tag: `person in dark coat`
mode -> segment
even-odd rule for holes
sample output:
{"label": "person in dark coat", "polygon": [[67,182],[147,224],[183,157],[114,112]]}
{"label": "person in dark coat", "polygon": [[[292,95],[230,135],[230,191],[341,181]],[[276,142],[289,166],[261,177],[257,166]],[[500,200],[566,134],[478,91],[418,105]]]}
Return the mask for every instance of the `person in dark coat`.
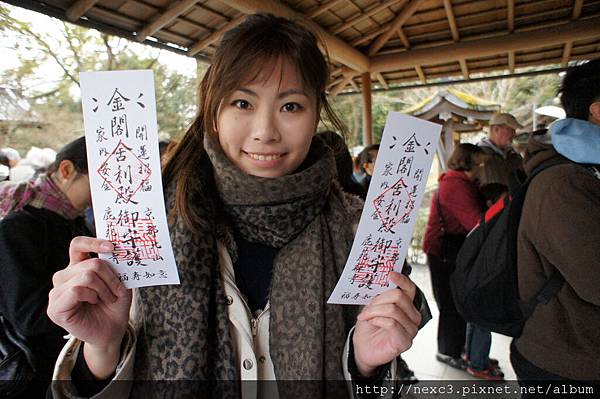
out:
{"label": "person in dark coat", "polygon": [[31,398],[43,397],[47,384],[51,378],[55,361],[65,342],[63,336],[68,333],[51,321],[46,314],[49,293],[52,287],[52,275],[69,262],[69,244],[75,236],[90,234],[84,223],[83,212],[91,203],[91,198],[87,166],[85,139],[81,137],[65,146],[57,155],[56,159],[47,172],[36,180],[18,184],[6,182],[0,186],[0,268],[2,275],[0,282],[0,312],[10,326],[26,337],[35,357],[36,381],[24,397]]}
{"label": "person in dark coat", "polygon": [[[554,273],[559,273],[565,279],[559,291],[546,303],[539,304],[525,324],[521,336],[512,341],[510,358],[520,385],[527,388],[536,387],[544,392],[556,386],[553,382],[566,386],[570,393],[598,393],[600,377],[600,244],[600,106],[600,60],[594,60],[568,69],[561,85],[561,101],[567,117],[552,124],[549,129],[535,132],[530,139],[526,150],[525,171],[530,174],[537,166],[550,159],[561,158],[567,162],[544,170],[531,181],[524,201],[518,234],[517,251],[518,286],[521,299],[527,301],[534,297]],[[594,382],[596,387],[586,386],[585,381]]]}

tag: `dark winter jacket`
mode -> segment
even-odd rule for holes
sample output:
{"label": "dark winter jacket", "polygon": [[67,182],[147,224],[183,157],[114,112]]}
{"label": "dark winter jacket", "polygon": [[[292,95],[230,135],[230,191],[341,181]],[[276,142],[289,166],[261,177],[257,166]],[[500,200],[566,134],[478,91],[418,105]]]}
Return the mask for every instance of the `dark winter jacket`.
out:
{"label": "dark winter jacket", "polygon": [[25,206],[20,212],[10,213],[0,221],[0,268],[1,272],[0,285],[0,311],[12,326],[28,338],[36,359],[37,377],[41,379],[50,380],[55,361],[65,342],[63,338],[66,332],[50,321],[46,313],[49,292],[52,287],[52,277],[55,272],[66,267],[69,262],[69,247],[71,239],[79,235],[90,235],[81,217],[70,220],[48,210]]}
{"label": "dark winter jacket", "polygon": [[[570,379],[600,380],[600,180],[581,165],[571,163],[552,167],[541,172],[532,182],[528,189],[522,213],[518,238],[518,275],[520,296],[524,300],[530,300],[556,268],[564,276],[565,282],[558,294],[547,303],[539,305],[525,326],[522,336],[516,340],[517,350],[528,360],[539,368]],[[558,156],[551,145],[541,143],[541,139],[531,138],[527,150],[525,170],[528,174],[544,160]]]}

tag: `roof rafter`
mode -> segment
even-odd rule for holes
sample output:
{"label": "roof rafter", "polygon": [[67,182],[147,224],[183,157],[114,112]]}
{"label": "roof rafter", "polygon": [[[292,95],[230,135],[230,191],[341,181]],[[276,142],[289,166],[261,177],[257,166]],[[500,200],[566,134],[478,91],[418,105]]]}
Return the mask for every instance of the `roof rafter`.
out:
{"label": "roof rafter", "polygon": [[400,40],[406,49],[409,49],[411,46],[409,41],[408,38],[404,32],[404,31],[401,27],[397,29],[397,32],[396,32]]}
{"label": "roof rafter", "polygon": [[336,27],[331,30],[334,35],[336,35],[353,26],[376,14],[384,9],[404,0],[387,0],[374,5],[364,10],[353,17],[343,22]]}
{"label": "roof rafter", "polygon": [[339,83],[331,90],[329,94],[332,98],[336,96],[353,80],[353,76],[351,75],[346,75],[348,76],[344,76],[343,80]]}
{"label": "roof rafter", "polygon": [[507,27],[509,32],[513,32],[514,30],[515,14],[515,9],[514,0],[507,0]]}
{"label": "roof rafter", "polygon": [[419,65],[415,65],[415,69],[419,78],[423,83],[427,83],[427,80],[423,70],[421,66]]}
{"label": "roof rafter", "polygon": [[[449,24],[453,40],[457,43],[460,39],[460,37],[456,21],[452,7],[451,0],[443,0],[444,6]],[[463,57],[459,61],[460,68],[463,75],[465,79],[469,80],[469,72],[466,61]]]}
{"label": "roof rafter", "polygon": [[388,89],[389,87],[388,83],[386,81],[381,73],[376,73],[375,76],[379,82],[384,88]]}
{"label": "roof rafter", "polygon": [[73,4],[69,7],[65,13],[66,17],[69,21],[73,22],[77,20],[96,4],[100,0],[78,0]]}
{"label": "roof rafter", "polygon": [[453,11],[452,7],[451,0],[443,0],[444,5],[451,32],[453,40],[458,42],[460,38],[456,21]]}
{"label": "roof rafter", "polygon": [[394,33],[415,13],[417,9],[421,4],[423,0],[410,0],[402,9],[390,25],[389,29],[381,34],[370,47],[368,53],[369,57],[375,55],[385,44]]}
{"label": "roof rafter", "polygon": [[369,60],[367,56],[340,39],[332,35],[326,31],[320,26],[302,14],[274,0],[220,0],[225,4],[243,13],[248,14],[259,12],[268,12],[279,16],[303,20],[306,24],[310,26],[317,35],[321,37],[331,57],[337,61],[359,72],[369,71]]}
{"label": "roof rafter", "polygon": [[557,26],[553,28],[545,28],[491,37],[479,40],[460,42],[448,45],[412,50],[408,52],[397,54],[380,55],[371,60],[371,72],[383,72],[412,67],[416,64],[421,65],[425,63],[436,64],[474,57],[485,57],[504,52],[544,47],[563,43],[567,40],[583,40],[595,38],[600,35],[600,16]]}
{"label": "roof rafter", "polygon": [[316,7],[307,13],[307,14],[310,18],[314,18],[323,13],[324,12],[328,11],[329,9],[346,0],[332,0],[327,2]]}
{"label": "roof rafter", "polygon": [[225,32],[241,23],[245,17],[245,14],[228,22],[222,27],[196,43],[188,50],[188,55],[193,56],[216,41],[218,41]]}
{"label": "roof rafter", "polygon": [[[515,15],[515,9],[514,0],[507,0],[507,27],[509,33],[513,33],[514,29]],[[508,67],[510,73],[514,73],[515,61],[515,51],[508,51]]]}
{"label": "roof rafter", "polygon": [[[570,58],[573,45],[573,41],[566,41],[563,50],[562,63],[561,61],[562,66],[567,66]],[[582,9],[583,4],[583,0],[575,0],[572,15],[572,20],[576,20],[580,17]]]}
{"label": "roof rafter", "polygon": [[141,29],[136,37],[138,42],[143,42],[147,38],[190,9],[196,4],[198,0],[182,0],[173,4],[169,8],[150,23]]}
{"label": "roof rafter", "polygon": [[469,71],[466,60],[464,59],[460,59],[459,62],[462,74],[463,74],[464,78],[468,80],[469,78]]}

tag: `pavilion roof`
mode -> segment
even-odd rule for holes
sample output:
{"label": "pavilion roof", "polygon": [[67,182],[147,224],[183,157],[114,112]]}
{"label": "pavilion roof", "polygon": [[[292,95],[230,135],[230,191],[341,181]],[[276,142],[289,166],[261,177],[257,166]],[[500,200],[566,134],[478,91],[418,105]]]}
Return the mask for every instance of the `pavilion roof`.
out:
{"label": "pavilion roof", "polygon": [[[493,73],[510,74],[530,68],[564,67],[571,61],[600,57],[600,0],[281,0],[4,0],[9,3],[41,12],[61,19],[148,44],[209,61],[223,32],[242,21],[245,15],[256,12],[270,12],[278,15],[305,20],[324,41],[331,58],[332,82],[331,93],[336,94],[350,87],[360,92],[362,83],[361,77],[368,73],[375,87],[389,88],[417,82],[426,83],[442,78],[467,80],[477,76]],[[469,105],[471,100],[462,98]]]}

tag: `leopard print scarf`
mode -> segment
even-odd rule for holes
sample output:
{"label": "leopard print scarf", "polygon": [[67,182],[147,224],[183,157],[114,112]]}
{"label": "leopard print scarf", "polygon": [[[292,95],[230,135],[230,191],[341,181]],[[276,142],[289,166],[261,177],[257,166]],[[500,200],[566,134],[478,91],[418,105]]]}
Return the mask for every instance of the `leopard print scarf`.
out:
{"label": "leopard print scarf", "polygon": [[[190,232],[179,219],[171,224],[170,233],[181,281],[180,285],[149,287],[138,290],[136,297],[139,330],[135,369],[136,380],[189,380],[186,384],[172,385],[176,396],[197,396],[199,388],[205,397],[239,397],[239,384],[225,382],[239,379],[238,366],[229,332],[226,298],[218,266],[217,241],[224,242],[234,262],[237,256],[231,231],[235,227],[248,241],[264,243],[281,249],[274,262],[270,301],[270,351],[279,385],[280,397],[300,397],[313,398],[346,396],[341,384],[284,384],[283,381],[305,381],[342,380],[341,356],[348,331],[355,322],[356,308],[325,304],[346,262],[353,238],[352,224],[358,221],[362,204],[357,198],[344,194],[335,180],[335,167],[333,155],[320,139],[314,139],[306,160],[297,173],[272,179],[249,176],[234,166],[211,139],[204,138],[205,156],[199,168],[191,200],[197,213],[208,222],[200,227],[201,232]],[[152,389],[134,389],[134,397],[163,397],[166,393],[153,385]],[[172,183],[166,193],[168,210],[174,203],[174,192]],[[190,382],[201,381],[202,389]]]}

